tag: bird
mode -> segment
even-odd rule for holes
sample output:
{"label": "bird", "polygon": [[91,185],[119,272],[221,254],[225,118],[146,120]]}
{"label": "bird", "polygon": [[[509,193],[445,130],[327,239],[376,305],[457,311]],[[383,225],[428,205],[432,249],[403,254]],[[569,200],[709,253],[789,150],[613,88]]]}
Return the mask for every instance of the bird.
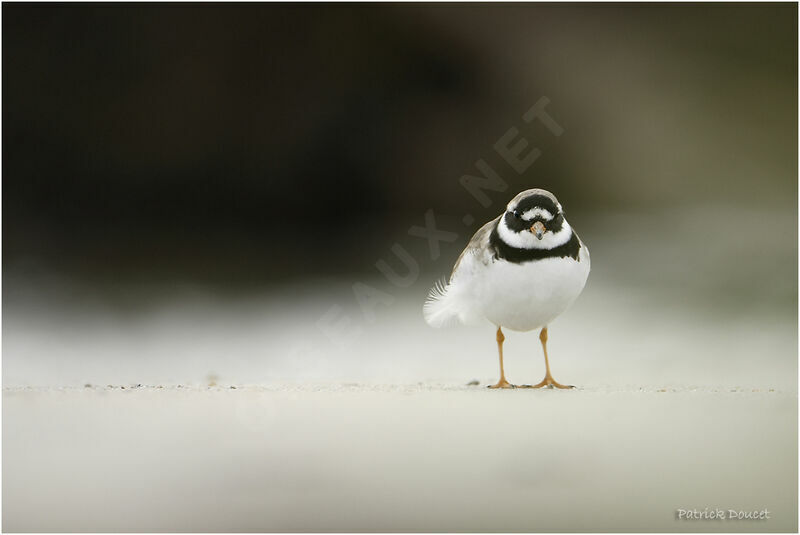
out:
{"label": "bird", "polygon": [[[566,220],[563,208],[555,196],[547,190],[535,188],[522,191],[507,203],[505,212],[482,226],[473,236],[458,258],[447,282],[440,281],[431,289],[423,307],[423,316],[430,326],[439,327],[458,322],[469,325],[489,322],[495,326],[501,378],[488,388],[575,388],[553,380],[547,352],[548,325],[571,306],[584,289],[590,270],[589,250]],[[506,380],[503,363],[504,329],[526,333],[540,328],[539,338],[544,355],[546,373],[542,381],[534,385],[514,385]]]}

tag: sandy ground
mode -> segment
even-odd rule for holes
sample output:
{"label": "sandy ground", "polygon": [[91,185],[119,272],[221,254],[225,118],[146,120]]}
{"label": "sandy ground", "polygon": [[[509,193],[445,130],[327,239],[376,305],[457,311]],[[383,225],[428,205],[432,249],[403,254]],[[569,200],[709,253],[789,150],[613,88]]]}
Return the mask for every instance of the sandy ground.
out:
{"label": "sandy ground", "polygon": [[[372,275],[344,280],[306,280],[250,290],[245,296],[185,285],[76,284],[45,273],[22,281],[3,273],[3,530],[12,531],[797,531],[797,251],[786,242],[796,243],[796,213],[751,215],[787,232],[762,233],[741,224],[741,211],[710,217],[712,206],[692,214],[600,220],[582,235],[592,247],[593,270],[587,288],[575,306],[551,325],[549,349],[555,379],[581,387],[573,391],[489,391],[484,387],[498,378],[493,328],[429,329],[422,320],[421,306],[429,285],[447,270],[458,251],[453,247],[410,288],[394,289]],[[536,333],[506,333],[506,373],[511,382],[538,383],[545,369]],[[677,520],[677,509],[770,510],[764,521]],[[392,303],[365,312],[354,301],[352,283],[369,284],[391,294]],[[345,336],[331,336],[316,324],[333,307],[350,322]]]}
{"label": "sandy ground", "polygon": [[[691,389],[641,389],[589,388],[573,391],[489,391],[481,387],[430,385],[407,386],[317,386],[166,388],[7,389],[4,393],[3,530],[8,531],[735,531],[797,531],[797,456],[796,395],[778,391]],[[708,507],[729,510],[769,510],[770,520],[677,521],[676,510]]]}

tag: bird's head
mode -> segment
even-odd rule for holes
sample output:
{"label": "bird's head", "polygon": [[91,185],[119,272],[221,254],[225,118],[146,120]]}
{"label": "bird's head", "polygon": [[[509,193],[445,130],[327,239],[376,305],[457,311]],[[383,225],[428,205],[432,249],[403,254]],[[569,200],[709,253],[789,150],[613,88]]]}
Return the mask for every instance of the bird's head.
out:
{"label": "bird's head", "polygon": [[530,189],[520,193],[509,202],[503,215],[498,225],[498,231],[501,239],[510,246],[527,249],[550,249],[563,244],[571,237],[571,230],[564,217],[564,213],[561,205],[553,194],[543,189]]}

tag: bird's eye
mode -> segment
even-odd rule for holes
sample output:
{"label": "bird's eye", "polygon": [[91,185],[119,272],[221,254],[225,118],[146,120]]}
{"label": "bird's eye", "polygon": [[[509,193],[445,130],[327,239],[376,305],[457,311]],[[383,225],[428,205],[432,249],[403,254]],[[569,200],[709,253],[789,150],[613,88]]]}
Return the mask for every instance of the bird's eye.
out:
{"label": "bird's eye", "polygon": [[519,211],[514,209],[513,214],[516,218],[520,218],[521,216]]}

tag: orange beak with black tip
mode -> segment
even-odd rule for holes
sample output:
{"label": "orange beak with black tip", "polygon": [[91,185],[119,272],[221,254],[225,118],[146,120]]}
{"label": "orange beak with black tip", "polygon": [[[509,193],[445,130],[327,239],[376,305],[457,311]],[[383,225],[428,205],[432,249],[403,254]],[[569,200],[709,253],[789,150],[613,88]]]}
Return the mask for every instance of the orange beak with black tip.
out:
{"label": "orange beak with black tip", "polygon": [[536,235],[537,239],[541,240],[546,230],[545,225],[540,221],[536,221],[530,228],[529,230]]}

